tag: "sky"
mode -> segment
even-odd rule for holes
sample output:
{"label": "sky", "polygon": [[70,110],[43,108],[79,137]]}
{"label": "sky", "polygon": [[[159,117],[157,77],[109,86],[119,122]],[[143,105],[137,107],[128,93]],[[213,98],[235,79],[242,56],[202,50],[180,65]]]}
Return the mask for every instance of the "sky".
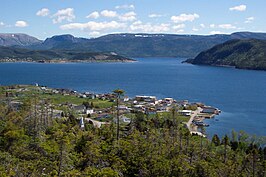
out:
{"label": "sky", "polygon": [[81,37],[90,38],[112,33],[160,33],[183,34],[197,34],[201,35],[218,34],[227,34],[240,31],[262,32],[266,32],[266,15],[265,11],[266,5],[266,0],[1,0],[0,4],[0,33],[24,33],[43,39],[54,35],[71,34],[77,37]]}

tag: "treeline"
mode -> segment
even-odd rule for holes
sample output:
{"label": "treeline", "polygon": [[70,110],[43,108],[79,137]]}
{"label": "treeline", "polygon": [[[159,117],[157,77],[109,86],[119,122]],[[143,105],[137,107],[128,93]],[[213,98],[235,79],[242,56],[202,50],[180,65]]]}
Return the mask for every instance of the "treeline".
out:
{"label": "treeline", "polygon": [[154,116],[150,116],[138,113],[129,125],[125,126],[121,125],[119,131],[119,140],[117,140],[117,129],[116,124],[107,125],[99,129],[90,124],[86,124],[84,129],[80,129],[79,122],[71,112],[67,113],[67,118],[50,120],[48,116],[44,119],[45,110],[43,114],[38,113],[36,109],[40,109],[41,102],[35,99],[27,100],[19,110],[13,110],[5,103],[0,104],[0,176],[188,176],[213,177],[220,176],[224,177],[247,176],[253,176],[266,177],[266,149],[259,144],[247,142],[248,137],[242,134],[230,139],[228,136],[222,138],[215,135],[211,140],[201,137],[191,135],[183,125],[174,111],[168,114]]}

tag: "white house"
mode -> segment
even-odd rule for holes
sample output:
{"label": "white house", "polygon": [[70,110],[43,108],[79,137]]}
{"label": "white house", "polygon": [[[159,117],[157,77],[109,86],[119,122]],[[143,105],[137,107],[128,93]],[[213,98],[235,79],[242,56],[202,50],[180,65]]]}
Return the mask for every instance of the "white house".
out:
{"label": "white house", "polygon": [[180,113],[185,116],[190,116],[192,114],[192,110],[181,110]]}
{"label": "white house", "polygon": [[94,110],[92,109],[87,109],[86,112],[86,114],[93,114],[94,112]]}

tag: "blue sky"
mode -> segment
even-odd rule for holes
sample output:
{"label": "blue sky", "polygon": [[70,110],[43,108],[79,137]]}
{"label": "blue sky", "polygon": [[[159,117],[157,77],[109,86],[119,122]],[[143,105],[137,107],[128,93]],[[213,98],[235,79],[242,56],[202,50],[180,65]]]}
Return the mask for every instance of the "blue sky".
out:
{"label": "blue sky", "polygon": [[66,34],[71,34],[78,37],[85,37],[87,38],[100,36],[105,34],[125,32],[136,33],[162,33],[185,34],[202,34],[206,35],[210,34],[229,33],[241,31],[266,32],[266,26],[265,22],[266,16],[265,12],[266,0],[184,0],[103,0],[15,0],[1,0],[0,13],[0,33],[26,33],[41,39],[55,35]]}

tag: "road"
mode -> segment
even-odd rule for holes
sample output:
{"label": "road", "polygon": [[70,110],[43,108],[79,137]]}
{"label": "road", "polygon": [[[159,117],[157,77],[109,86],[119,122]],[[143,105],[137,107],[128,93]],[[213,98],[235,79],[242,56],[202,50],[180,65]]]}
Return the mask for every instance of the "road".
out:
{"label": "road", "polygon": [[188,122],[186,123],[187,127],[192,135],[192,133],[195,134],[196,134],[200,136],[207,137],[205,135],[200,132],[193,130],[191,124],[192,126],[192,122],[197,115],[202,111],[202,108],[198,107],[197,110],[193,111],[192,112],[192,113]]}
{"label": "road", "polygon": [[106,124],[110,124],[106,122],[102,122],[94,120],[89,118],[85,118],[85,121],[88,122],[93,122],[91,123],[95,126],[94,127],[100,128],[102,125]]}

